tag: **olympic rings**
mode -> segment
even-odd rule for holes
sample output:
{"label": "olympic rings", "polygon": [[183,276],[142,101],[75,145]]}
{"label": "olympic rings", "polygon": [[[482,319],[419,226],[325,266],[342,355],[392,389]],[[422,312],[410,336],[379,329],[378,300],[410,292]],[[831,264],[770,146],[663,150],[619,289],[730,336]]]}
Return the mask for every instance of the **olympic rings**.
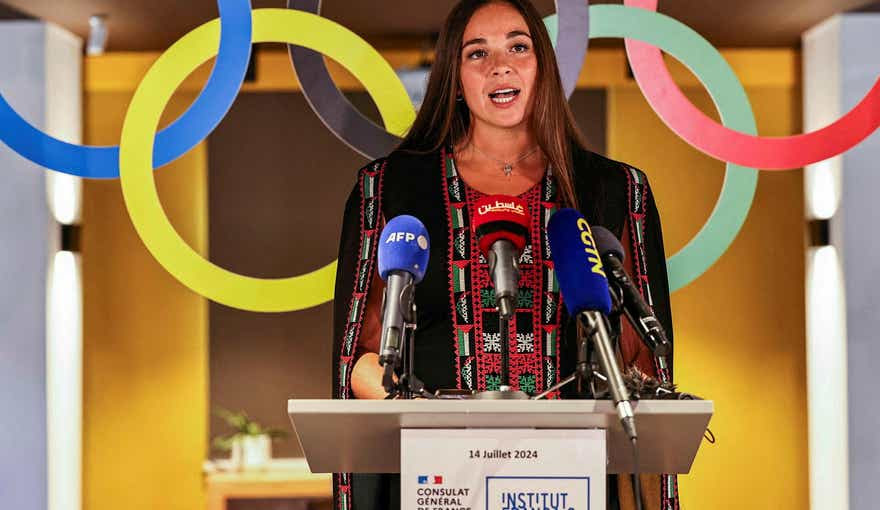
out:
{"label": "olympic rings", "polygon": [[[221,17],[189,33],[159,58],[140,85],[126,117],[120,147],[90,147],[64,143],[41,132],[22,119],[0,94],[0,140],[18,153],[44,167],[82,177],[103,178],[121,177],[124,196],[133,222],[144,243],[162,265],[182,283],[198,293],[225,305],[256,311],[282,311],[308,308],[332,299],[335,262],[305,275],[283,279],[258,279],[235,274],[211,264],[188,247],[170,225],[157,196],[151,169],[176,159],[207,136],[228,111],[242,83],[250,55],[251,42],[280,41],[309,47],[291,49],[291,58],[296,64],[304,93],[321,120],[346,143],[371,158],[388,153],[413,120],[414,112],[404,89],[388,64],[372,47],[346,29],[315,14],[289,9],[250,10],[249,0],[218,0]],[[736,165],[749,164],[775,169],[792,168],[831,157],[853,146],[880,126],[880,79],[859,105],[835,123],[819,131],[793,137],[769,138],[756,136],[755,118],[741,84],[717,50],[690,28],[656,12],[657,0],[624,0],[628,7],[607,5],[589,7],[585,0],[557,0],[558,15],[544,19],[555,40],[558,36],[557,53],[566,93],[574,90],[590,37],[624,37],[636,78],[650,103],[670,128],[700,150],[728,162],[724,184],[714,210],[703,228],[681,251],[668,259],[671,292],[698,278],[725,252],[743,225],[753,199],[757,181],[757,170]],[[350,69],[372,95],[388,131],[378,127],[356,112],[329,78],[318,49]],[[208,84],[188,111],[164,131],[154,134],[161,112],[176,87],[189,73],[216,53],[217,59]],[[674,84],[658,50],[647,45],[656,45],[685,63],[705,85],[721,113],[723,127],[696,110]],[[317,12],[321,3],[317,0],[289,0],[287,5]]]}
{"label": "olympic rings", "polygon": [[[303,94],[312,109],[325,126],[349,147],[369,159],[377,159],[393,151],[400,142],[399,131],[394,130],[390,133],[367,118],[341,93],[332,80],[321,54],[306,48],[288,44],[290,59],[299,79]],[[589,27],[589,2],[585,0],[556,0],[558,15],[549,29],[559,34],[556,49],[562,83],[568,98],[573,93],[586,55],[589,38],[584,32],[584,27]],[[288,8],[320,15],[321,0],[287,0]],[[561,30],[556,31],[556,19],[563,19]]]}
{"label": "olympic rings", "polygon": [[[218,57],[205,88],[187,111],[171,125],[157,135],[154,159],[157,168],[178,158],[206,138],[226,115],[237,95],[245,76],[250,58],[251,44],[251,0],[217,0],[222,28]],[[77,145],[58,140],[31,125],[18,114],[0,94],[0,140],[22,156],[43,167],[76,176],[90,178],[115,178],[119,176],[119,148]]]}
{"label": "olympic rings", "polygon": [[[135,228],[144,243],[160,264],[182,283],[194,291],[216,302],[240,309],[267,312],[300,310],[332,300],[336,261],[305,275],[282,279],[259,279],[236,274],[210,263],[189,247],[173,228],[163,210],[156,189],[152,171],[153,137],[163,110],[174,91],[187,76],[216,52],[220,26],[217,19],[192,31],[177,42],[155,62],[135,92],[124,122],[120,147],[120,176],[124,199]],[[386,125],[401,126],[413,107],[390,66],[375,49],[349,30],[325,18],[299,11],[284,9],[259,9],[253,11],[253,42],[278,41],[306,46],[323,52],[344,66],[361,81],[376,103]]]}
{"label": "olympic rings", "polygon": [[[703,152],[720,160],[770,170],[781,170],[801,167],[830,158],[852,148],[880,127],[880,77],[860,103],[837,121],[817,131],[794,136],[778,137],[761,137],[733,130],[720,125],[696,108],[676,85],[663,61],[660,50],[643,42],[626,40],[626,50],[637,82],[651,105],[668,127],[689,143]],[[625,5],[656,11],[658,0],[625,0]]]}
{"label": "olympic rings", "polygon": [[[591,7],[591,37],[626,37],[646,40],[674,56],[691,70],[707,88],[724,122],[745,131],[757,132],[755,118],[743,87],[720,53],[696,32],[668,16],[645,10],[615,5],[598,5]],[[670,291],[678,290],[696,279],[717,261],[735,239],[749,212],[757,185],[757,171],[728,163],[721,192],[711,215],[696,236],[677,253],[667,260]]]}

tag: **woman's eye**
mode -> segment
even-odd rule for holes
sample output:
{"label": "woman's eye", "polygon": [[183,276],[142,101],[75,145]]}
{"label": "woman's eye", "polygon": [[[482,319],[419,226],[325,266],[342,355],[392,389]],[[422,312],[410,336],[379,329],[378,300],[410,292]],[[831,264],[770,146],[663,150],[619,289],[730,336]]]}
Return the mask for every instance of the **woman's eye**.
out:
{"label": "woman's eye", "polygon": [[522,53],[528,51],[529,49],[528,45],[524,44],[517,44],[512,47],[512,51],[518,53]]}
{"label": "woman's eye", "polygon": [[484,57],[488,54],[485,50],[480,49],[472,52],[468,54],[468,58],[471,59],[475,59]]}

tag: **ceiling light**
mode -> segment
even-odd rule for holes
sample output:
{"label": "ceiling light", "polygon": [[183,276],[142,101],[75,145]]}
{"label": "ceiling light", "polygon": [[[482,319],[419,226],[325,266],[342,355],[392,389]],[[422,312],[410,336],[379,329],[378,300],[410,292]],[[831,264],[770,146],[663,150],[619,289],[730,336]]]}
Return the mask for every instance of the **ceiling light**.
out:
{"label": "ceiling light", "polygon": [[94,56],[104,54],[108,38],[108,30],[106,22],[107,16],[103,14],[91,15],[89,19],[90,30],[85,53],[89,56]]}

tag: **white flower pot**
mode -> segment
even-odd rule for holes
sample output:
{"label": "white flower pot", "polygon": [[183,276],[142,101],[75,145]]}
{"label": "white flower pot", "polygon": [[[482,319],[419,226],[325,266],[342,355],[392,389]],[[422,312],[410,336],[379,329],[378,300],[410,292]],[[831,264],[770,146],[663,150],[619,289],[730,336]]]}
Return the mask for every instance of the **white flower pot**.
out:
{"label": "white flower pot", "polygon": [[268,464],[272,457],[271,447],[272,445],[270,436],[264,434],[255,436],[240,436],[235,438],[232,445],[231,458],[231,462],[234,467],[241,470],[249,470],[265,468]]}

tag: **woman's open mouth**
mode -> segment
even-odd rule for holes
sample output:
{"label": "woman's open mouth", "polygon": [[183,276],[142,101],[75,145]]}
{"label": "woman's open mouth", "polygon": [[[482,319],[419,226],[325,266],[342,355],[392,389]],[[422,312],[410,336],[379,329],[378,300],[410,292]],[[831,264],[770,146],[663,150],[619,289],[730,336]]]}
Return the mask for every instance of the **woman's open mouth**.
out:
{"label": "woman's open mouth", "polygon": [[513,102],[520,93],[520,89],[510,88],[503,88],[495,91],[489,94],[490,99],[494,104],[501,105],[507,104]]}

